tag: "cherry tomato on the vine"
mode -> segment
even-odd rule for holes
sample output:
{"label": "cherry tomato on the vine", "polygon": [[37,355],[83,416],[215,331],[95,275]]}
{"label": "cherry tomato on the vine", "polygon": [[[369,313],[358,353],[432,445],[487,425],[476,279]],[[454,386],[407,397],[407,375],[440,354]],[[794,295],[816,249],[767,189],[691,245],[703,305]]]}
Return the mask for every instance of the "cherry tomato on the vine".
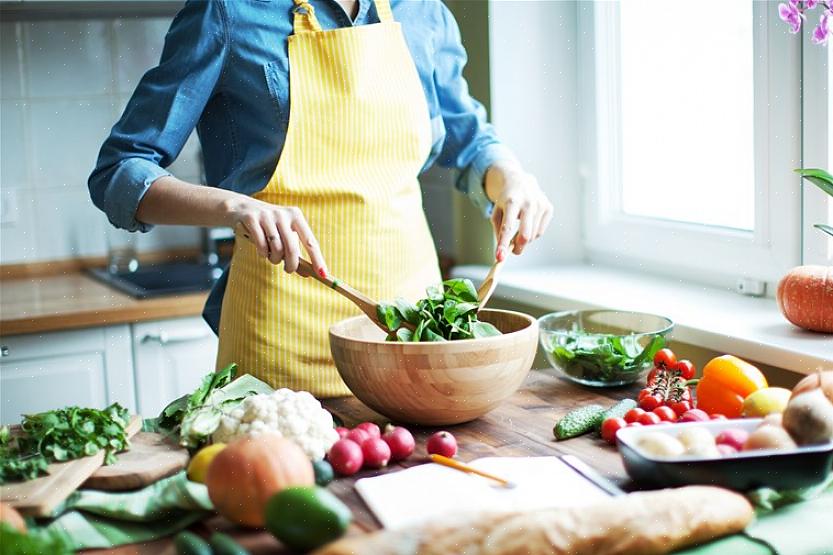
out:
{"label": "cherry tomato on the vine", "polygon": [[669,404],[669,407],[675,412],[678,417],[680,416],[692,408],[691,402],[687,400],[680,401],[676,401]]}
{"label": "cherry tomato on the vine", "polygon": [[638,422],[643,425],[652,425],[659,424],[661,421],[660,417],[656,414],[652,412],[647,412],[640,416],[637,421]]}
{"label": "cherry tomato on the vine", "polygon": [[611,444],[615,444],[616,440],[616,432],[620,429],[626,427],[628,423],[623,418],[611,417],[604,420],[601,427],[601,435],[604,440]]}
{"label": "cherry tomato on the vine", "polygon": [[691,361],[683,359],[677,362],[674,369],[680,372],[682,379],[689,380],[695,377],[696,369],[694,365]]}
{"label": "cherry tomato on the vine", "polygon": [[669,368],[673,368],[677,361],[675,354],[671,350],[667,348],[663,348],[656,353],[653,360],[655,366],[660,367]]}
{"label": "cherry tomato on the vine", "polygon": [[642,398],[639,402],[639,407],[646,411],[651,411],[656,408],[662,404],[662,399],[658,395],[652,394],[654,395],[648,395]]}
{"label": "cherry tomato on the vine", "polygon": [[637,399],[641,401],[644,397],[652,394],[652,390],[649,388],[644,388],[640,390],[640,391]]}
{"label": "cherry tomato on the vine", "polygon": [[658,416],[662,421],[672,422],[676,422],[677,418],[677,414],[675,412],[671,407],[665,406],[660,406],[655,409],[652,412]]}
{"label": "cherry tomato on the vine", "polygon": [[639,417],[647,412],[641,408],[637,407],[632,409],[631,409],[624,414],[624,420],[629,423],[637,421]]}

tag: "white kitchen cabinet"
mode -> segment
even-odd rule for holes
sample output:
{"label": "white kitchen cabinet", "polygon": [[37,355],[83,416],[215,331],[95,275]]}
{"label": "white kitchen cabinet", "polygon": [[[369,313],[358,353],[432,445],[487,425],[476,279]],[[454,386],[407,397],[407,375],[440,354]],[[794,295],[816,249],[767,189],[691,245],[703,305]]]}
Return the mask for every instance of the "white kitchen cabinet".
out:
{"label": "white kitchen cabinet", "polygon": [[155,417],[172,400],[193,391],[206,374],[214,370],[217,351],[217,337],[200,316],[138,323],[132,326],[132,332],[138,412],[145,417]]}
{"label": "white kitchen cabinet", "polygon": [[101,408],[113,402],[118,402],[132,411],[136,410],[130,328],[127,324],[78,330],[0,337],[2,352],[0,359],[0,423],[17,423],[22,413],[39,412],[72,405]]}

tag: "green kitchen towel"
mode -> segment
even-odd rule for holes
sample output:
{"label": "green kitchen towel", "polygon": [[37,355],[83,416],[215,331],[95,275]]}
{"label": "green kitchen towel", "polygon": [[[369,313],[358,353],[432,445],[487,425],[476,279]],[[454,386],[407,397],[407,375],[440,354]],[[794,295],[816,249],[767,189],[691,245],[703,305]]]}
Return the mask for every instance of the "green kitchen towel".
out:
{"label": "green kitchen towel", "polygon": [[151,540],[172,534],[205,517],[213,508],[205,486],[188,480],[184,471],[137,491],[127,492],[108,492],[93,490],[78,490],[56,511],[54,519],[46,525],[32,528],[29,533],[60,539],[77,550],[89,548],[108,547]]}
{"label": "green kitchen towel", "polygon": [[824,482],[816,486],[799,490],[780,491],[764,488],[751,492],[747,495],[756,508],[756,520],[742,533],[722,538],[708,544],[678,552],[679,555],[833,555],[833,527],[830,523],[833,512],[833,474]]}

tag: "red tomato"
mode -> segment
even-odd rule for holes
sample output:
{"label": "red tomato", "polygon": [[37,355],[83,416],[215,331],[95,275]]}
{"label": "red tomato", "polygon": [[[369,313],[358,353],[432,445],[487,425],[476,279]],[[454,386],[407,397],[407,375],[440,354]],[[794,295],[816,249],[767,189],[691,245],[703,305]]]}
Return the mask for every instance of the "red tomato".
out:
{"label": "red tomato", "polygon": [[659,424],[661,421],[660,417],[656,414],[652,412],[647,412],[640,416],[637,421],[638,422],[643,425],[650,425]]}
{"label": "red tomato", "polygon": [[657,395],[649,395],[642,398],[639,402],[639,407],[646,411],[651,411],[656,408],[662,404],[662,399]]}
{"label": "red tomato", "polygon": [[726,420],[728,419],[725,415],[717,413],[715,413],[709,415],[710,420]]}
{"label": "red tomato", "polygon": [[692,408],[690,401],[686,400],[673,402],[669,404],[670,408],[675,412],[678,417],[681,416]]}
{"label": "red tomato", "polygon": [[696,368],[692,362],[684,359],[677,362],[673,369],[679,371],[683,379],[688,380],[693,379],[696,373]]}
{"label": "red tomato", "polygon": [[637,399],[641,401],[643,398],[647,396],[652,394],[652,390],[649,388],[643,388],[639,393]]}
{"label": "red tomato", "polygon": [[663,421],[672,422],[676,422],[677,418],[677,415],[673,409],[667,406],[660,406],[655,409],[652,412],[658,416]]}
{"label": "red tomato", "polygon": [[655,356],[653,361],[655,366],[660,367],[669,368],[673,368],[677,361],[675,354],[671,350],[667,348],[663,348],[657,352]]}
{"label": "red tomato", "polygon": [[645,413],[646,411],[638,407],[631,409],[625,413],[624,418],[625,422],[631,423],[637,421],[638,417]]}
{"label": "red tomato", "polygon": [[611,444],[615,444],[616,440],[616,432],[620,429],[626,427],[628,423],[623,418],[611,417],[604,420],[601,427],[601,435],[604,440]]}
{"label": "red tomato", "polygon": [[706,421],[710,420],[709,415],[704,411],[700,409],[695,408],[688,411],[681,416],[680,419],[681,422],[691,422]]}
{"label": "red tomato", "polygon": [[646,379],[646,383],[650,385],[655,383],[657,374],[658,374],[659,370],[658,368],[654,367],[649,373]]}

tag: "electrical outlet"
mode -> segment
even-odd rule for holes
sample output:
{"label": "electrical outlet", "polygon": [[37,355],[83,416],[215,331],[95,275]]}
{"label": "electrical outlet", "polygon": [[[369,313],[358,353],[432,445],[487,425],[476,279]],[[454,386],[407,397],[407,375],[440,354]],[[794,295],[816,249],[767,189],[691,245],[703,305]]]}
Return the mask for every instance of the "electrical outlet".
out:
{"label": "electrical outlet", "polygon": [[17,222],[18,218],[18,210],[17,191],[8,189],[6,190],[0,190],[0,224],[13,224]]}
{"label": "electrical outlet", "polygon": [[766,282],[749,278],[742,277],[737,279],[735,288],[737,292],[743,295],[757,297],[765,296],[766,290]]}

